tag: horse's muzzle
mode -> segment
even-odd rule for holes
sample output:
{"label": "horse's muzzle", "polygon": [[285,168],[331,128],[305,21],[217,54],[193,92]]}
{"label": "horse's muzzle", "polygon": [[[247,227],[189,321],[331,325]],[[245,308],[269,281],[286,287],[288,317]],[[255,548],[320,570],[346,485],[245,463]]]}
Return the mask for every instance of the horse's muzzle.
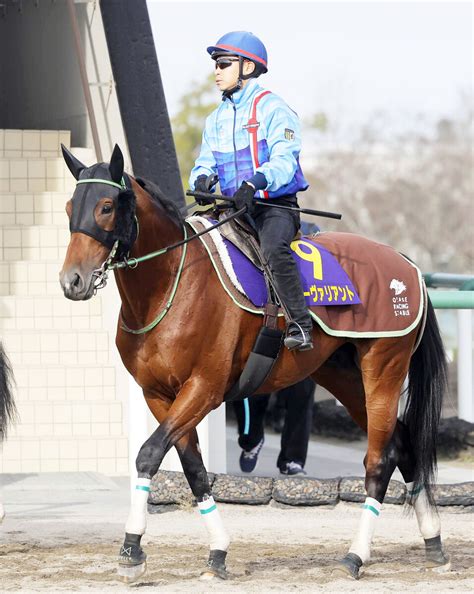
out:
{"label": "horse's muzzle", "polygon": [[90,276],[89,279],[85,279],[83,274],[77,269],[73,269],[66,272],[62,271],[60,274],[60,283],[63,291],[66,298],[76,301],[84,301],[90,299],[94,294],[94,284]]}

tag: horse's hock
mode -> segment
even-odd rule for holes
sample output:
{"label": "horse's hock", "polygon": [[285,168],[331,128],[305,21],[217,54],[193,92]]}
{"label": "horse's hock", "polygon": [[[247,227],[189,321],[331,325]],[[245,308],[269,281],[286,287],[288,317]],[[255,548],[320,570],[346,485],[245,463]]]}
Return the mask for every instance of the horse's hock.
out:
{"label": "horse's hock", "polygon": [[[57,278],[69,239],[68,220],[63,208],[75,186],[60,152],[60,142],[70,147],[70,132],[49,130],[0,130],[0,335],[13,367],[17,386],[15,398],[19,413],[19,422],[12,428],[0,459],[0,472],[94,471],[124,475],[128,473],[128,442],[123,427],[124,412],[116,377],[123,370],[115,366],[114,330],[110,333],[106,310],[99,295],[85,303],[75,303],[65,300]],[[87,149],[73,149],[85,162],[94,160],[93,152]]]}

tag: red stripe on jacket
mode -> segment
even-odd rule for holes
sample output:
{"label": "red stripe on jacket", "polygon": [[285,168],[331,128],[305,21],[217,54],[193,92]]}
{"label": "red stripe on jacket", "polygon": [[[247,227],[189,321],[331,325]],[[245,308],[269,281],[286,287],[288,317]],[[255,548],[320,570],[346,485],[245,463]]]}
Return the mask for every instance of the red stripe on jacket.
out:
{"label": "red stripe on jacket", "polygon": [[[247,124],[253,148],[254,164],[255,171],[260,165],[258,158],[258,141],[257,137],[259,124],[256,117],[257,107],[260,100],[266,95],[271,93],[271,91],[264,91],[254,99],[251,112],[251,116]],[[269,195],[267,191],[263,191],[264,198],[268,199]]]}

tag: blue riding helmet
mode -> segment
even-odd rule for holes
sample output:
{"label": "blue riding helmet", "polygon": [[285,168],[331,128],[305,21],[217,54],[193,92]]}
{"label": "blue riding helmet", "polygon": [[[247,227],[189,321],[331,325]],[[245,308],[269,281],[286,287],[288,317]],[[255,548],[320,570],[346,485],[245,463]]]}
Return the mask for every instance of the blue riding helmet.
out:
{"label": "blue riding helmet", "polygon": [[252,33],[244,31],[234,31],[226,34],[221,37],[214,46],[207,47],[207,52],[214,58],[227,53],[240,56],[251,61],[260,66],[261,73],[268,72],[267,63],[267,52],[265,47],[261,40]]}

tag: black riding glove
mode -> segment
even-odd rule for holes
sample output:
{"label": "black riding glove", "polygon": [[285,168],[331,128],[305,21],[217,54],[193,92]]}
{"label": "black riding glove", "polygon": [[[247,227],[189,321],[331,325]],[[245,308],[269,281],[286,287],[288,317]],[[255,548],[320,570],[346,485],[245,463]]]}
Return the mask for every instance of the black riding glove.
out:
{"label": "black riding glove", "polygon": [[[208,193],[210,193],[212,188],[218,181],[217,175],[212,175],[208,176],[204,175],[197,176],[194,186],[194,191]],[[212,204],[214,200],[212,196],[196,196],[196,202],[201,206]]]}
{"label": "black riding glove", "polygon": [[256,191],[253,186],[244,181],[239,188],[234,194],[233,196],[235,203],[235,208],[239,210],[244,207],[248,208],[247,209],[247,213],[251,215],[253,214],[255,204],[253,199]]}

